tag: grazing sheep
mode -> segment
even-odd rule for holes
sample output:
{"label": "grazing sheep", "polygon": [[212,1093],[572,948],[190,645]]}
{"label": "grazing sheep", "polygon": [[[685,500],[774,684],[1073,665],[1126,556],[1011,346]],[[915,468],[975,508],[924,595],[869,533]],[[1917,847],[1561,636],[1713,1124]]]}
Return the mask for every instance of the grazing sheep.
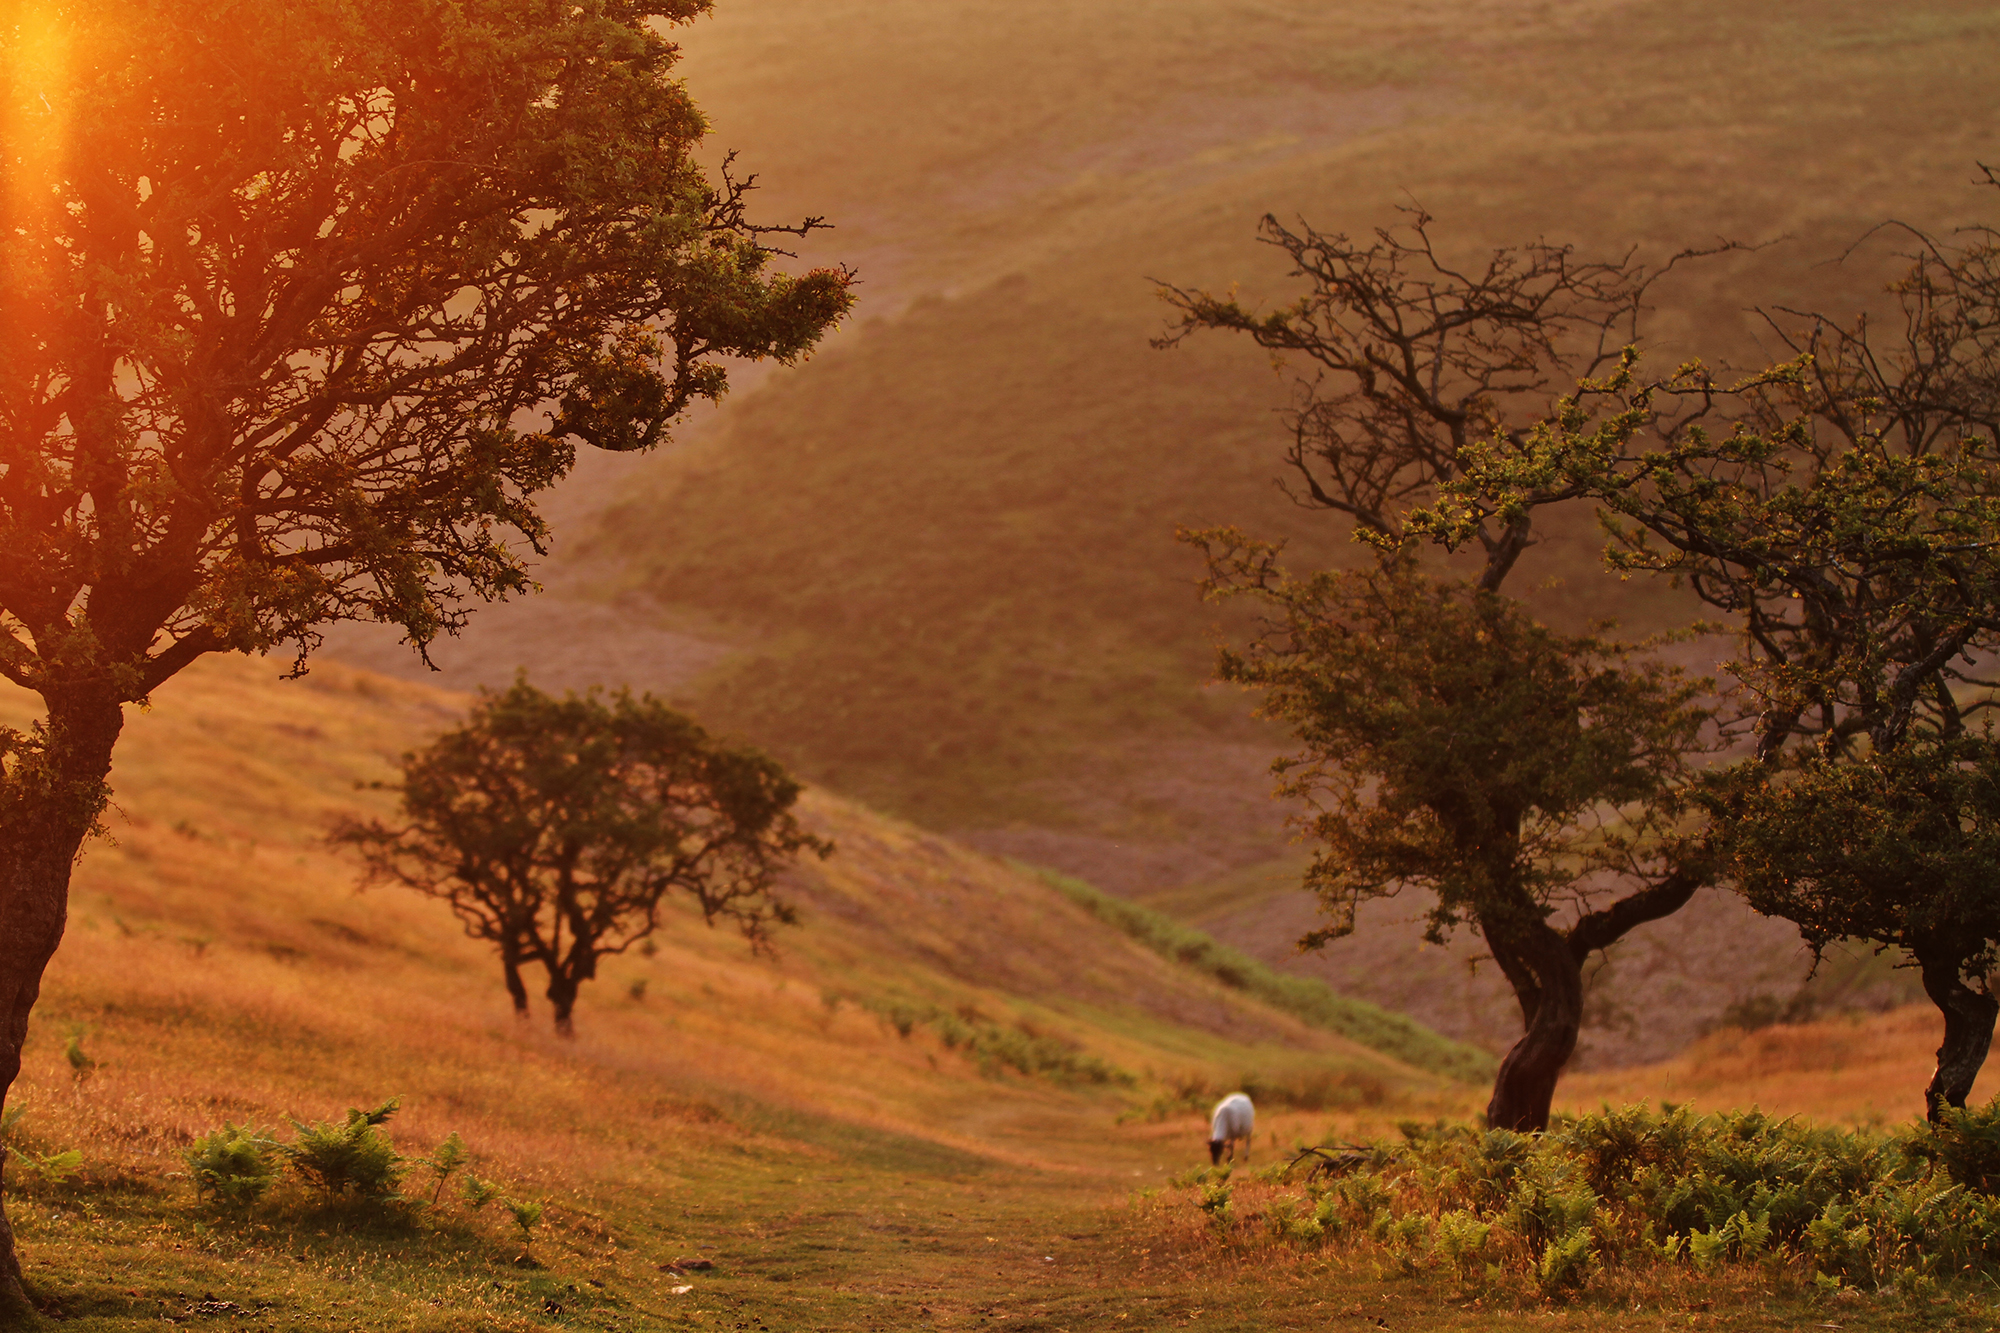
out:
{"label": "grazing sheep", "polygon": [[1248,1163],[1255,1118],[1254,1107],[1249,1097],[1242,1093],[1233,1093],[1221,1100],[1212,1113],[1211,1132],[1209,1141],[1212,1163],[1220,1164],[1226,1145],[1233,1163],[1235,1141],[1240,1139],[1244,1145],[1246,1163]]}

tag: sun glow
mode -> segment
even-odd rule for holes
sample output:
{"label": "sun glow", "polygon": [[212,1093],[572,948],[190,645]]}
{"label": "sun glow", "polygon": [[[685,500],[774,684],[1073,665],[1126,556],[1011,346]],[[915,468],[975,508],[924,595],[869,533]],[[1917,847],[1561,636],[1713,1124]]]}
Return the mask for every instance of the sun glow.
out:
{"label": "sun glow", "polygon": [[75,83],[72,38],[73,15],[68,6],[45,0],[18,0],[0,10],[7,18],[0,25],[0,80],[4,80],[5,102],[0,107],[0,159],[6,173],[5,189],[10,229],[24,230],[35,225],[39,216],[57,205],[66,171]]}

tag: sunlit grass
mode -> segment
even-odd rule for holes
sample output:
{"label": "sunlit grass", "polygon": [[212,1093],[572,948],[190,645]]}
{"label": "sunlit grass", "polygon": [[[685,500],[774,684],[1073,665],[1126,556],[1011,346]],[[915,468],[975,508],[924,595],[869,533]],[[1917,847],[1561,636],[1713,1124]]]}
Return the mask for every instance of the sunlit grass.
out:
{"label": "sunlit grass", "polygon": [[[1350,1311],[1443,1327],[1655,1327],[1749,1316],[1768,1294],[1746,1275],[1707,1294],[1662,1290],[1629,1309],[1567,1310],[1469,1297],[1356,1252],[1299,1256],[1214,1241],[1148,1192],[1203,1161],[1207,1093],[1244,1082],[1266,1090],[1252,1166],[1276,1165],[1295,1144],[1395,1135],[1399,1121],[1472,1118],[1486,1090],[1424,1076],[1174,967],[1009,865],[816,793],[805,813],[841,850],[788,885],[806,915],[770,961],[689,913],[671,915],[652,954],[612,960],[584,995],[574,1043],[554,1037],[544,1005],[517,1024],[491,959],[431,901],[389,891],[355,892],[355,869],[320,841],[334,811],[386,808],[387,794],[356,785],[390,775],[393,758],[451,720],[463,700],[333,667],[285,684],[270,663],[218,659],[162,690],[153,711],[133,717],[120,757],[111,841],[94,844],[79,867],[69,935],[49,975],[13,1104],[24,1108],[15,1143],[33,1157],[79,1150],[81,1173],[56,1184],[15,1163],[13,1214],[36,1289],[80,1329],[140,1327],[226,1301],[270,1328],[1035,1327],[1319,1328]],[[498,1208],[329,1208],[295,1181],[239,1217],[196,1199],[181,1154],[194,1137],[229,1121],[291,1135],[286,1119],[327,1120],[395,1094],[404,1106],[386,1128],[404,1154],[422,1155],[455,1130],[473,1150],[472,1172],[547,1210],[529,1246]],[[1710,1038],[1691,1073],[1679,1066],[1570,1080],[1564,1104],[1668,1094],[1720,1107],[1788,1085],[1830,1119],[1901,1105],[1926,1018],[1920,1013]],[[1132,1083],[1028,1078],[947,1046],[934,1024],[901,1035],[887,1015],[896,1003],[1022,1025],[1130,1075]],[[709,1258],[712,1271],[662,1269],[681,1258]],[[66,1051],[72,1034],[89,1065],[80,1079]]]}

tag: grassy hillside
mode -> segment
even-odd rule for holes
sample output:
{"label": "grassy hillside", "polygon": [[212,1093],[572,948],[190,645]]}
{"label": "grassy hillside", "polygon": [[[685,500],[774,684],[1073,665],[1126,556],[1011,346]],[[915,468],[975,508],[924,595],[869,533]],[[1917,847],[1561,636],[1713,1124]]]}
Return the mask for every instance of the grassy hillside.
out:
{"label": "grassy hillside", "polygon": [[[1716,1027],[1785,1014],[1801,1017],[1880,1013],[1906,1005],[1927,1005],[1918,972],[1863,943],[1835,946],[1817,969],[1791,923],[1759,916],[1732,893],[1705,889],[1674,917],[1634,932],[1592,963],[1588,971],[1584,1024],[1572,1068],[1588,1071],[1667,1059]],[[1302,857],[1295,855],[1218,877],[1142,895],[1142,905],[1197,928],[1216,941],[1304,982],[1316,982],[1353,1001],[1365,1001],[1498,1055],[1520,1036],[1519,1006],[1476,932],[1460,931],[1440,946],[1426,943],[1422,900],[1391,898],[1362,905],[1354,934],[1301,956],[1295,942],[1317,923],[1315,896],[1301,889]]]}
{"label": "grassy hillside", "polygon": [[[741,649],[691,688],[706,710],[871,803],[1125,890],[1188,880],[1270,856],[1273,823],[1254,760],[1272,740],[1243,721],[1244,701],[1203,691],[1211,616],[1191,598],[1192,563],[1172,545],[1174,524],[1230,521],[1295,536],[1303,559],[1337,558],[1346,536],[1271,490],[1286,381],[1253,349],[1215,340],[1160,354],[1145,345],[1162,320],[1149,279],[1206,284],[1277,302],[1292,290],[1252,231],[1262,211],[1363,231],[1419,198],[1461,250],[1548,234],[1614,253],[1636,244],[1658,254],[1718,235],[1784,242],[1743,261],[1706,267],[1665,292],[1659,326],[1670,347],[1754,357],[1745,307],[1755,303],[1850,305],[1880,281],[1879,254],[1821,263],[1883,215],[1945,228],[1991,208],[1967,183],[1995,128],[1983,70],[2000,51],[2000,25],[1978,4],[1513,4],[1121,4],[844,3],[738,0],[688,36],[688,74],[717,130],[765,173],[773,215],[809,208],[841,224],[823,246],[860,264],[867,285],[857,325],[828,353],[727,408],[700,444],[631,477],[588,552],[613,586],[647,593],[688,628]],[[1581,515],[1520,580],[1564,579],[1544,600],[1552,615],[1649,614],[1596,568]]]}
{"label": "grassy hillside", "polygon": [[[669,921],[656,954],[614,962],[585,995],[574,1043],[511,1019],[490,958],[432,904],[403,893],[353,891],[354,870],[319,841],[327,817],[384,800],[357,787],[456,714],[462,698],[331,666],[282,684],[270,662],[205,662],[133,717],[118,762],[112,832],[79,865],[68,936],[50,972],[15,1095],[9,1206],[33,1280],[66,1330],[131,1329],[169,1322],[306,1330],[1100,1327],[1325,1328],[1328,1308],[1432,1328],[1683,1327],[1698,1294],[1711,1325],[1757,1328],[1766,1297],[1738,1279],[1636,1308],[1457,1307],[1429,1285],[1342,1262],[1254,1263],[1158,1219],[1151,1187],[1203,1161],[1202,1099],[1221,1086],[1250,1081],[1260,1093],[1259,1165],[1287,1143],[1393,1133],[1397,1120],[1470,1115],[1483,1090],[1425,1076],[1165,959],[1028,873],[820,794],[806,813],[841,851],[790,885],[806,916],[773,963],[686,915]],[[474,1172],[546,1211],[528,1243],[496,1209],[329,1206],[292,1184],[244,1215],[193,1200],[180,1150],[225,1121],[283,1129],[284,1116],[320,1121],[396,1094],[405,1108],[387,1127],[404,1153],[419,1154],[456,1129],[475,1152]],[[1862,1121],[1909,1116],[1921,1084],[1927,1017],[1718,1035],[1691,1064],[1571,1081],[1567,1103],[1668,1094]],[[1001,1044],[963,1040],[965,1028],[1034,1042],[1046,1057],[1032,1075],[1008,1065]],[[1890,1299],[1847,1322],[1907,1327],[1933,1316]],[[31,1164],[81,1152],[81,1173],[53,1180]],[[29,710],[0,695],[0,719],[18,724]],[[95,1069],[78,1079],[70,1040]]]}
{"label": "grassy hillside", "polygon": [[[1203,1134],[1182,1100],[1248,1077],[1268,1090],[1274,1130],[1292,1132],[1339,1104],[1377,1122],[1412,1108],[1456,1108],[1471,1090],[1420,1073],[1155,956],[1030,875],[826,796],[808,797],[807,820],[841,849],[788,884],[806,919],[770,961],[687,913],[671,919],[652,955],[612,961],[586,995],[574,1044],[510,1018],[493,961],[439,906],[405,893],[354,891],[355,869],[320,842],[335,812],[382,805],[382,793],[356,789],[457,714],[462,698],[333,666],[282,684],[270,662],[211,661],[160,691],[154,709],[133,717],[120,753],[110,840],[93,845],[78,869],[68,936],[48,978],[16,1097],[26,1114],[12,1141],[36,1156],[81,1149],[82,1183],[37,1184],[29,1168],[15,1214],[26,1252],[76,1312],[156,1310],[201,1287],[273,1301],[307,1327],[342,1304],[295,1282],[295,1248],[315,1274],[387,1264],[398,1233],[292,1201],[252,1225],[194,1210],[178,1155],[192,1137],[228,1121],[271,1127],[401,1095],[396,1140],[418,1152],[456,1128],[479,1155],[476,1171],[551,1209],[542,1259],[624,1284],[631,1302],[674,1284],[654,1264],[742,1231],[740,1219],[695,1222],[718,1179],[856,1167],[977,1178],[1004,1165],[1036,1174],[1101,1171],[1104,1138],[1118,1139],[1119,1174],[1176,1170]],[[501,1221],[452,1214],[445,1224],[458,1268],[417,1285],[448,1311],[426,1326],[455,1327],[487,1282],[464,1273],[499,1268],[518,1250]],[[71,1036],[97,1068],[80,1082],[65,1051]],[[7,694],[0,715],[17,725],[31,716],[24,695]],[[153,1232],[173,1235],[173,1255],[154,1255]],[[659,1252],[636,1268],[623,1251]],[[144,1278],[106,1278],[104,1263]]]}
{"label": "grassy hillside", "polygon": [[1405,1016],[1340,994],[1321,981],[1283,973],[1187,925],[1135,903],[1105,893],[1079,880],[1044,870],[1042,877],[1074,902],[1167,959],[1187,965],[1269,1005],[1418,1067],[1473,1083],[1488,1082],[1498,1069],[1498,1061],[1480,1049],[1449,1042]]}
{"label": "grassy hillside", "polygon": [[[451,682],[502,684],[523,664],[548,685],[634,684],[683,697],[724,728],[758,738],[826,787],[992,850],[1155,902],[1256,878],[1287,853],[1265,766],[1284,738],[1246,719],[1247,699],[1203,686],[1217,616],[1196,604],[1175,524],[1230,521],[1291,538],[1302,562],[1341,559],[1345,535],[1272,489],[1291,371],[1223,338],[1156,353],[1156,278],[1282,302],[1294,290],[1253,227],[1263,211],[1363,233],[1421,199],[1458,252],[1545,235],[1597,253],[1666,252],[1720,235],[1775,244],[1688,272],[1660,291],[1659,350],[1758,359],[1752,304],[1856,308],[1878,291],[1886,241],[1829,264],[1862,229],[1889,215],[1939,229],[1995,214],[1992,192],[1971,187],[1972,162],[1995,157],[1990,69],[2000,52],[2000,20],[1973,0],[1795,0],[1749,7],[1712,0],[1561,0],[1556,4],[1266,0],[1028,0],[728,0],[684,34],[688,84],[713,121],[712,150],[741,149],[766,217],[830,216],[800,262],[852,261],[864,279],[856,318],[805,368],[740,376],[738,394],[656,458],[592,458],[556,499],[558,555],[542,572],[553,595],[483,611],[466,639],[437,649]],[[1650,925],[1628,969],[1715,965],[1664,1002],[1676,1043],[1736,1005],[1797,985],[1791,938],[1723,912]],[[1489,1045],[1504,1040],[1513,1012],[1453,954],[1423,953],[1393,919],[1352,942],[1353,961],[1316,975]],[[1602,577],[1588,515],[1570,515],[1530,554],[1519,581],[1557,621],[1614,613],[1642,628],[1684,616],[1653,587]],[[1225,940],[1290,970],[1297,901],[1249,888]],[[392,636],[339,635],[334,645],[358,663],[422,675]],[[1607,1060],[1658,1055],[1613,1026],[1591,1036]]]}

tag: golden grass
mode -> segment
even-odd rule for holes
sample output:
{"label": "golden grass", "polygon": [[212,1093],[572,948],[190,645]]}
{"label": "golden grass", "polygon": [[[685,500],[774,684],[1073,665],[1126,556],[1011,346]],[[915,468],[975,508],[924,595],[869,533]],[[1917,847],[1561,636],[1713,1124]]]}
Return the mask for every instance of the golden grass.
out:
{"label": "golden grass", "polygon": [[[1200,1111],[1131,1120],[1172,1078],[1290,1077],[1332,1068],[1359,1094],[1345,1110],[1264,1110],[1254,1162],[1274,1164],[1292,1143],[1394,1134],[1398,1120],[1475,1116],[1484,1090],[1441,1084],[1165,964],[1008,865],[816,792],[805,813],[841,850],[791,882],[807,918],[772,962],[687,913],[669,918],[654,956],[617,959],[585,994],[575,1042],[512,1019],[490,958],[435,904],[402,892],[354,890],[355,867],[324,848],[320,832],[336,811],[385,808],[385,793],[359,788],[457,714],[464,699],[327,665],[304,682],[280,683],[271,662],[205,661],[133,717],[119,757],[112,842],[93,845],[78,869],[69,935],[50,972],[18,1089],[26,1148],[84,1152],[81,1184],[38,1185],[16,1167],[13,1207],[29,1269],[82,1329],[133,1327],[193,1310],[204,1289],[265,1310],[271,1328],[708,1328],[750,1311],[773,1327],[993,1327],[1001,1315],[1083,1328],[1128,1315],[1201,1328],[1317,1327],[1355,1302],[1395,1317],[1539,1327],[1535,1309],[1458,1311],[1451,1294],[1372,1273],[1360,1260],[1279,1265],[1194,1244],[1133,1195],[1204,1159]],[[179,1151],[216,1124],[326,1118],[396,1093],[405,1105],[389,1129],[407,1153],[458,1130],[475,1150],[477,1172],[550,1207],[534,1253],[547,1268],[521,1272],[505,1219],[455,1211],[393,1224],[318,1205],[294,1188],[239,1223],[192,1203]],[[1792,1088],[1816,1115],[1863,1120],[1908,1091],[1924,1031],[1920,1014],[1709,1039],[1698,1091],[1680,1066],[1570,1081],[1565,1102],[1689,1095],[1718,1106]],[[978,1010],[1064,1036],[1140,1079],[1132,1088],[986,1076],[921,1029],[904,1039],[861,1005],[891,999]],[[699,1285],[657,1266],[701,1245],[722,1267]],[[97,1069],[74,1080],[63,1047],[74,1030]],[[0,720],[25,720],[25,700],[5,695]],[[1661,1327],[1659,1311],[1606,1326]]]}
{"label": "golden grass", "polygon": [[[1108,1126],[1130,1096],[1115,1087],[1075,1090],[1012,1076],[995,1083],[924,1035],[900,1038],[860,1003],[895,999],[977,1011],[1070,1038],[1121,1069],[1201,1072],[1221,1081],[1252,1065],[1280,1071],[1331,1060],[1397,1089],[1430,1090],[1436,1081],[1169,966],[1008,865],[816,793],[806,798],[806,819],[840,847],[832,861],[798,870],[788,888],[807,916],[769,960],[685,910],[671,915],[652,955],[613,959],[587,994],[575,1043],[512,1019],[487,949],[464,936],[443,906],[395,890],[355,891],[356,868],[320,841],[336,812],[386,808],[387,794],[355,785],[394,776],[389,761],[453,717],[463,699],[326,665],[304,683],[278,683],[269,663],[219,659],[160,690],[152,710],[133,717],[119,754],[111,840],[91,847],[76,873],[70,931],[49,976],[19,1094],[32,1113],[130,1166],[170,1167],[181,1144],[224,1118],[274,1124],[286,1112],[313,1119],[396,1092],[407,1099],[397,1130],[419,1144],[460,1128],[498,1172],[535,1183],[660,1188],[675,1180],[669,1147],[710,1140],[757,1144],[717,1103],[748,1102],[837,1119],[1023,1165],[1069,1165],[1079,1144],[1045,1134],[1050,1119],[1085,1114]],[[73,1087],[61,1036],[78,1024],[99,1070]]]}
{"label": "golden grass", "polygon": [[[1559,1101],[1578,1110],[1650,1100],[1686,1101],[1705,1111],[1756,1106],[1771,1114],[1801,1116],[1818,1121],[1880,1127],[1920,1118],[1924,1112],[1923,1091],[1935,1064],[1933,1051],[1942,1034],[1942,1020],[1934,1006],[1916,1005],[1870,1016],[1856,1015],[1807,1024],[1771,1026],[1752,1032],[1724,1028],[1696,1042],[1676,1058],[1654,1065],[1576,1075],[1563,1082]],[[1975,1086],[1972,1101],[1983,1102],[2000,1092],[2000,1076],[1989,1062]]]}

